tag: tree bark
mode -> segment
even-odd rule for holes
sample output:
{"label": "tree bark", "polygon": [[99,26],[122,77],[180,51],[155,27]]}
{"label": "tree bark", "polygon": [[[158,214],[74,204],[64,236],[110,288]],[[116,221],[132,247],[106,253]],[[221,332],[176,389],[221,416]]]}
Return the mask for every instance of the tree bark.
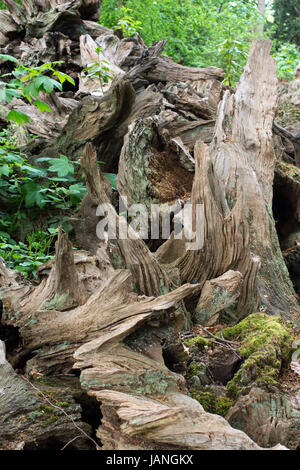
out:
{"label": "tree bark", "polygon": [[[5,0],[9,10],[0,12],[0,52],[14,54],[29,66],[39,65],[45,60],[64,60],[63,69],[75,79],[77,89],[48,96],[54,112],[46,119],[24,101],[13,103],[32,117],[28,130],[43,137],[43,145],[30,147],[32,158],[62,154],[80,162],[87,189],[79,211],[70,218],[75,233],[77,250],[73,251],[72,238],[59,231],[55,257],[38,269],[38,281],[32,282],[10,269],[0,260],[1,300],[3,304],[0,326],[0,336],[13,331],[20,341],[6,353],[0,341],[0,396],[1,411],[0,448],[30,447],[35,440],[46,445],[53,437],[63,446],[77,431],[62,420],[37,426],[26,420],[25,437],[21,439],[13,409],[26,418],[42,404],[31,386],[8,364],[7,359],[39,388],[48,393],[46,378],[60,381],[59,394],[69,393],[68,407],[71,411],[75,399],[68,387],[70,376],[81,392],[97,401],[94,413],[98,416],[97,435],[104,449],[202,450],[219,449],[261,449],[246,433],[234,429],[223,417],[208,412],[188,394],[187,365],[192,357],[181,341],[183,333],[204,324],[214,325],[219,320],[230,325],[259,310],[299,324],[299,307],[279,245],[272,212],[275,153],[273,149],[272,130],[277,104],[276,62],[270,57],[271,42],[254,40],[247,64],[235,92],[222,84],[223,71],[215,67],[202,68],[185,67],[162,55],[165,39],[148,48],[139,35],[123,39],[96,23],[100,2],[89,0],[68,3],[23,0],[24,11],[10,0]],[[130,203],[161,204],[161,218],[173,207],[172,232],[166,242],[159,233],[156,240],[143,239],[128,219],[117,212],[117,193]],[[81,69],[96,59],[95,48],[99,46],[114,72],[114,78],[99,96],[94,84],[86,82]],[[128,238],[98,238],[97,228],[103,217],[96,209],[102,205],[109,206],[111,219],[128,233]],[[285,171],[283,162],[276,162],[276,175],[298,195],[298,174]],[[192,217],[181,231],[182,239],[177,238],[177,227],[188,204],[192,209]],[[190,231],[204,232],[204,244],[189,250]],[[118,174],[116,193],[98,165],[99,160],[106,163],[105,171]],[[78,441],[78,448],[89,447],[85,440]],[[201,218],[197,219],[198,204],[202,206]],[[75,421],[80,421],[78,404]],[[1,394],[12,387],[14,393]],[[180,372],[173,366],[179,362]]]}
{"label": "tree bark", "polygon": [[280,313],[289,320],[298,314],[293,289],[280,251],[272,213],[272,188],[275,161],[271,138],[272,124],[276,107],[276,73],[275,62],[269,55],[271,45],[270,41],[254,41],[249,56],[248,62],[234,96],[226,92],[219,108],[214,137],[209,149],[202,144],[197,143],[195,149],[196,171],[192,196],[193,204],[204,204],[205,218],[205,237],[203,250],[187,252],[178,263],[182,279],[186,281],[196,280],[202,283],[231,269],[239,271],[248,277],[248,281],[244,280],[243,291],[236,310],[237,319],[245,316],[257,308],[258,302],[272,312]]}

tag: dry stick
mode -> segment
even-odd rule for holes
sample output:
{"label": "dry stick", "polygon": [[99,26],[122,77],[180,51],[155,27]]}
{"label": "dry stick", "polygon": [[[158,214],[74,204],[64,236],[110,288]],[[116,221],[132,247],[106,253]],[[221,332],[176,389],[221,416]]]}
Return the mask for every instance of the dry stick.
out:
{"label": "dry stick", "polygon": [[[216,336],[210,332],[204,327],[201,328],[208,334],[213,337],[217,340],[218,340],[219,344],[220,344],[228,348],[233,351],[233,352],[239,359],[243,359],[241,357],[231,345],[232,344],[237,344],[234,342],[230,341],[223,338],[220,338]],[[223,341],[225,343],[223,343],[219,341]]]}
{"label": "dry stick", "polygon": [[[201,328],[209,335],[213,337],[217,340],[222,341],[229,344],[239,344],[236,342],[227,340],[222,337],[223,338],[220,338],[211,333],[211,332],[204,327],[202,326]],[[223,337],[223,332],[222,335]]]}
{"label": "dry stick", "polygon": [[[93,439],[82,429],[77,425],[72,417],[66,413],[64,409],[58,406],[53,404],[43,392],[33,384],[32,384],[28,378],[23,375],[22,376],[22,377],[26,382],[30,384],[30,386],[43,396],[43,397],[52,407],[57,409],[59,410],[71,421],[75,428],[79,430],[85,437],[93,442],[96,447],[96,450],[101,450],[101,449],[94,439]],[[79,437],[78,435],[76,438]],[[71,441],[67,444],[68,445]]]}
{"label": "dry stick", "polygon": [[225,343],[225,344],[221,342],[213,340],[208,340],[212,343],[217,344],[228,349],[232,350],[235,355],[240,359],[242,359],[240,355],[236,352],[234,348],[231,347],[231,345]]}
{"label": "dry stick", "polygon": [[[211,339],[209,341],[212,343],[220,345],[218,346],[223,346],[223,348],[231,349],[231,350],[239,359],[243,359],[241,357],[236,351],[230,344],[230,343],[234,344],[238,344],[234,341],[229,341],[223,338],[217,338],[219,337],[214,335],[209,331],[208,331],[203,327],[201,327],[204,331],[212,336],[212,337],[217,339],[219,341],[215,341]],[[186,338],[194,338],[202,335],[194,334],[189,334],[183,333],[181,336],[181,337]],[[223,343],[220,341],[224,341]]]}
{"label": "dry stick", "polygon": [[74,441],[77,440],[77,439],[83,437],[79,435],[75,437],[66,443],[63,448],[62,448],[59,450],[63,450],[70,444]]}
{"label": "dry stick", "polygon": [[[220,340],[220,341],[211,340],[207,340],[210,341],[212,343],[217,344],[228,349],[232,350],[235,355],[240,359],[242,359],[241,357],[230,344],[228,344],[226,340],[222,339],[226,342],[225,343],[221,342],[221,339],[213,335],[211,336],[213,336],[219,340]],[[202,337],[201,335],[197,334],[184,334],[186,335],[180,335],[184,338],[193,337]]]}

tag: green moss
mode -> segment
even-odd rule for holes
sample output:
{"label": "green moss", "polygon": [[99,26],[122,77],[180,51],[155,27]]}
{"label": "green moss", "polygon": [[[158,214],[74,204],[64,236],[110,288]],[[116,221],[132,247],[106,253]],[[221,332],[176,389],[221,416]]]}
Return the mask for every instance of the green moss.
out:
{"label": "green moss", "polygon": [[292,341],[293,337],[289,326],[287,326],[281,318],[277,316],[269,316],[263,313],[256,313],[249,316],[238,324],[223,331],[225,339],[234,339],[240,341],[241,345],[238,351],[245,361],[233,378],[226,386],[231,396],[235,397],[244,389],[255,383],[258,385],[276,385],[279,373],[282,366],[288,359],[290,354]]}
{"label": "green moss", "polygon": [[[42,421],[41,425],[44,426],[46,422],[55,418],[55,422],[58,418],[56,417],[57,413],[56,409],[51,406],[44,404],[40,404],[35,410],[28,414],[29,419],[30,419],[34,421]],[[44,421],[45,418],[47,418],[47,421]]]}
{"label": "green moss", "polygon": [[197,376],[198,372],[198,367],[197,362],[193,361],[189,366],[187,372],[187,376],[190,377]]}
{"label": "green moss", "polygon": [[228,382],[227,387],[228,394],[233,397],[237,397],[240,393],[242,391],[238,386],[236,382],[238,381],[233,379],[232,380]]}
{"label": "green moss", "polygon": [[169,291],[165,285],[164,284],[163,280],[161,278],[160,280],[160,287],[161,295],[164,295],[168,293]]}
{"label": "green moss", "polygon": [[210,341],[206,339],[201,336],[196,336],[196,337],[188,339],[183,340],[183,343],[189,348],[191,348],[195,350],[203,350],[204,348],[204,346],[208,346],[210,345]]}
{"label": "green moss", "polygon": [[[158,394],[165,395],[170,387],[173,388],[176,380],[175,377],[165,375],[165,374],[157,370],[150,370],[140,374],[120,373],[119,376],[118,384],[115,389],[119,390],[126,393],[131,392],[140,395],[151,395],[155,393]],[[111,387],[111,384],[105,383],[96,378],[86,380],[81,379],[81,383],[84,388],[98,388],[105,389]]]}
{"label": "green moss", "polygon": [[33,411],[28,414],[28,418],[32,420],[33,421],[35,421],[41,419],[44,415],[44,413],[36,410],[37,411]]}
{"label": "green moss", "polygon": [[224,395],[220,396],[219,395],[216,399],[216,414],[225,417],[229,410],[233,405],[234,403],[232,399]]}
{"label": "green moss", "polygon": [[203,406],[204,410],[211,413],[215,413],[215,405],[216,397],[214,393],[210,391],[199,391],[191,388],[189,393],[191,397],[195,399]]}
{"label": "green moss", "polygon": [[64,292],[66,293],[60,294],[56,293],[54,297],[50,300],[45,302],[44,303],[42,306],[43,309],[50,310],[58,310],[64,306],[69,296],[69,291]]}
{"label": "green moss", "polygon": [[46,413],[53,413],[54,411],[53,407],[52,407],[48,405],[40,404],[42,405],[39,405],[37,409],[38,409],[38,411]]}
{"label": "green moss", "polygon": [[125,268],[125,264],[123,259],[120,254],[116,253],[118,252],[113,252],[111,255],[111,260],[112,264],[115,269],[123,269]]}
{"label": "green moss", "polygon": [[295,104],[294,104],[289,100],[284,100],[280,105],[278,109],[276,119],[281,126],[286,127],[295,123],[299,121],[300,119],[300,111],[299,107]]}
{"label": "green moss", "polygon": [[233,405],[233,400],[225,395],[217,396],[212,389],[207,390],[207,389],[200,391],[191,388],[190,392],[190,396],[198,401],[203,407],[205,411],[225,417],[228,411]]}
{"label": "green moss", "polygon": [[299,182],[300,182],[300,170],[295,165],[284,162],[277,162],[276,164],[276,168],[280,170],[286,177],[293,179]]}
{"label": "green moss", "polygon": [[59,402],[58,405],[63,408],[66,408],[70,405],[66,402]]}
{"label": "green moss", "polygon": [[41,425],[44,427],[46,427],[52,424],[58,420],[58,416],[53,416],[47,420],[42,422]]}

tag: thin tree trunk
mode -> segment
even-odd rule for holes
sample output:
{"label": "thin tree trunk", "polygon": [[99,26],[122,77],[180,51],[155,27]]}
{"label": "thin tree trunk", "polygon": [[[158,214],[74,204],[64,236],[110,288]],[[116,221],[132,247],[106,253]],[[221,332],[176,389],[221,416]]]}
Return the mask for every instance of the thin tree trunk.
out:
{"label": "thin tree trunk", "polygon": [[258,38],[262,38],[263,37],[264,29],[264,18],[266,10],[266,4],[265,0],[258,0],[258,10],[260,17],[260,19],[259,19],[256,32],[257,32],[257,36]]}

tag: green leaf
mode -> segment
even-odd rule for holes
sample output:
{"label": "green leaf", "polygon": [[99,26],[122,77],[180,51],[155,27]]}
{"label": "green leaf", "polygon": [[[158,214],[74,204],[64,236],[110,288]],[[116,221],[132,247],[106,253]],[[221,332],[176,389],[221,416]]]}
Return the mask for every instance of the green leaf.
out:
{"label": "green leaf", "polygon": [[2,54],[0,54],[0,59],[6,61],[15,62],[13,63],[18,63],[18,60],[14,57],[10,55]]}
{"label": "green leaf", "polygon": [[[8,233],[4,231],[0,231],[0,238],[8,240],[11,238],[10,234],[8,234]],[[1,243],[0,242],[0,247],[2,247]]]}
{"label": "green leaf", "polygon": [[117,174],[108,173],[104,173],[105,177],[107,178],[111,185],[112,189],[117,190],[116,186],[116,182]]}
{"label": "green leaf", "polygon": [[40,91],[47,93],[51,93],[55,87],[61,91],[62,91],[62,86],[60,83],[53,79],[47,76],[39,76],[33,80],[35,84],[35,85],[39,90]]}
{"label": "green leaf", "polygon": [[[20,98],[21,96],[21,92],[13,88],[7,87],[6,86],[5,92],[5,96],[4,100],[8,103],[10,103],[14,97]],[[1,102],[2,98],[2,96],[0,100]]]}
{"label": "green leaf", "polygon": [[66,74],[59,71],[56,71],[52,74],[58,78],[61,84],[65,82],[66,80],[72,84],[74,86],[75,86],[75,82],[71,77]]}
{"label": "green leaf", "polygon": [[70,195],[71,202],[75,203],[75,204],[80,202],[87,191],[85,185],[81,183],[77,183],[77,184],[72,185],[69,187]]}
{"label": "green leaf", "polygon": [[0,176],[5,175],[5,176],[9,176],[10,172],[10,167],[7,165],[3,165],[1,166],[0,167]]}
{"label": "green leaf", "polygon": [[11,110],[8,115],[7,118],[8,121],[14,120],[12,121],[16,122],[20,127],[23,123],[24,122],[29,123],[30,121],[30,120],[29,116],[24,113],[21,112],[16,110]]}
{"label": "green leaf", "polygon": [[42,113],[46,111],[47,112],[51,112],[51,107],[50,109],[49,105],[44,102],[40,100],[36,100],[32,103],[40,110],[38,111],[42,112]]}
{"label": "green leaf", "polygon": [[35,98],[39,95],[40,89],[40,88],[35,82],[35,80],[34,80],[24,87],[22,93],[30,102],[32,97]]}
{"label": "green leaf", "polygon": [[49,227],[48,229],[49,233],[53,235],[58,233],[58,228]]}
{"label": "green leaf", "polygon": [[4,82],[0,82],[0,103],[4,101],[6,101],[6,89],[5,84],[2,83]]}
{"label": "green leaf", "polygon": [[43,196],[41,192],[42,187],[41,185],[31,181],[22,186],[21,190],[25,197],[25,203],[26,207],[31,207],[36,204],[41,208],[44,206],[46,201]]}
{"label": "green leaf", "polygon": [[36,178],[41,177],[46,177],[47,175],[47,173],[45,169],[37,168],[27,165],[21,165],[19,170],[26,171],[29,176],[36,177]]}
{"label": "green leaf", "polygon": [[37,159],[34,161],[39,162],[46,162],[46,161],[48,162],[52,159],[49,157],[41,157]]}
{"label": "green leaf", "polygon": [[54,159],[49,160],[53,164],[49,167],[49,171],[57,173],[59,177],[63,177],[69,174],[70,173],[74,174],[74,167],[72,163],[70,163],[67,157],[63,155],[60,155],[60,158]]}

